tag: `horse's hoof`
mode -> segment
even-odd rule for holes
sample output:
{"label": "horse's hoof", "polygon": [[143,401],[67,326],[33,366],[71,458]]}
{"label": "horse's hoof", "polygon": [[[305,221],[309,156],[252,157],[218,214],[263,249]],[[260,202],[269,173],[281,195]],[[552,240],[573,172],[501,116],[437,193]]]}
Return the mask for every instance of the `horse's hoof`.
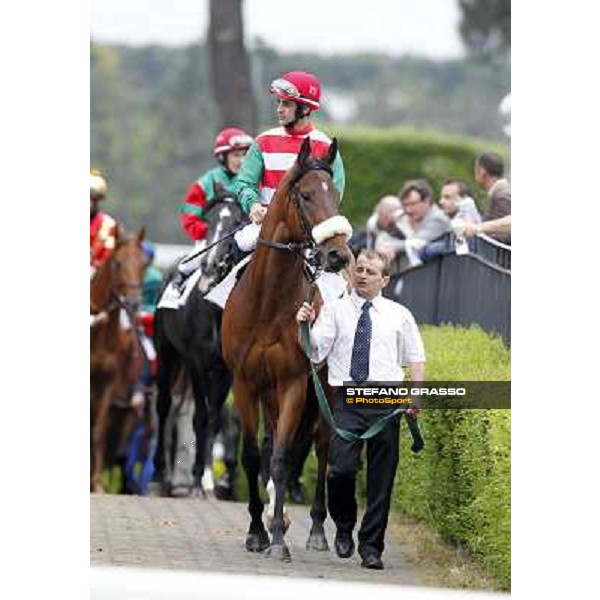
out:
{"label": "horse's hoof", "polygon": [[306,543],[306,550],[329,551],[329,546],[325,534],[322,532],[314,533],[316,532],[311,532],[308,539]]}
{"label": "horse's hoof", "polygon": [[189,497],[192,493],[192,489],[187,486],[174,486],[170,491],[170,496],[177,498],[185,498]]}
{"label": "horse's hoof", "polygon": [[215,496],[217,500],[224,501],[236,501],[235,493],[233,488],[217,485],[215,488]]}
{"label": "horse's hoof", "polygon": [[291,554],[288,548],[285,544],[278,544],[276,545],[271,545],[266,552],[265,555],[271,558],[282,561],[287,563],[291,562]]}
{"label": "horse's hoof", "polygon": [[246,539],[245,545],[247,550],[250,552],[263,552],[270,544],[268,535],[265,531],[257,533],[249,533]]}
{"label": "horse's hoof", "polygon": [[215,497],[214,490],[213,490],[201,488],[199,489],[200,495],[198,496],[204,499],[214,499]]}

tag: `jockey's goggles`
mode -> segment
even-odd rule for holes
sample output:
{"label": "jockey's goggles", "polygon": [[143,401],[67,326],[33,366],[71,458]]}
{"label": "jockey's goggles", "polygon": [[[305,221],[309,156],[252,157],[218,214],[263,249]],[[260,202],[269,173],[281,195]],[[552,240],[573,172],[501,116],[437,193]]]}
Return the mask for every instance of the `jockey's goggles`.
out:
{"label": "jockey's goggles", "polygon": [[254,140],[251,136],[247,135],[237,135],[230,138],[230,145],[232,148],[243,147],[247,147],[251,146]]}
{"label": "jockey's goggles", "polygon": [[302,98],[296,86],[292,83],[282,78],[278,78],[271,83],[270,89],[270,93],[279,95],[282,94],[291,98]]}

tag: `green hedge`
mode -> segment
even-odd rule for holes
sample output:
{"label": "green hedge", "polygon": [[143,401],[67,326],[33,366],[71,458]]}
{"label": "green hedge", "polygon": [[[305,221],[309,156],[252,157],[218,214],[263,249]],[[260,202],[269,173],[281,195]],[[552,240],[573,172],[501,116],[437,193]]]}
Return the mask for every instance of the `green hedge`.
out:
{"label": "green hedge", "polygon": [[[445,539],[462,543],[474,553],[497,579],[502,587],[508,589],[510,584],[510,413],[505,410],[438,410],[422,412],[421,424],[427,447],[419,456],[410,452],[410,439],[404,427],[401,444],[401,458],[395,485],[393,501],[395,507],[412,516],[425,521],[440,532]],[[476,327],[465,329],[445,327],[423,327],[422,332],[427,353],[427,378],[435,380],[510,380],[510,353],[499,338],[493,337]]]}
{"label": "green hedge", "polygon": [[345,166],[347,180],[342,211],[356,227],[361,227],[371,213],[375,204],[384,195],[398,193],[403,183],[408,179],[425,178],[432,186],[438,199],[442,182],[449,177],[458,177],[471,184],[481,210],[485,205],[485,197],[473,181],[473,164],[476,156],[483,151],[497,151],[508,161],[508,148],[496,142],[394,128],[390,130],[327,128],[329,134],[338,137]]}

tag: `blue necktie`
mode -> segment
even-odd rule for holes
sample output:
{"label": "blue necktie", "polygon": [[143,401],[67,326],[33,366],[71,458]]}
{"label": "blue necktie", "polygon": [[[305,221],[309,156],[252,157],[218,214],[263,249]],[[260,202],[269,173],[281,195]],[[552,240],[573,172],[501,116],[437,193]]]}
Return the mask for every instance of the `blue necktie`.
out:
{"label": "blue necktie", "polygon": [[371,301],[366,301],[363,305],[361,315],[358,322],[354,340],[351,362],[350,374],[353,381],[359,383],[364,381],[368,378],[369,366],[370,347],[372,328],[371,319],[369,313],[369,309],[372,305]]}

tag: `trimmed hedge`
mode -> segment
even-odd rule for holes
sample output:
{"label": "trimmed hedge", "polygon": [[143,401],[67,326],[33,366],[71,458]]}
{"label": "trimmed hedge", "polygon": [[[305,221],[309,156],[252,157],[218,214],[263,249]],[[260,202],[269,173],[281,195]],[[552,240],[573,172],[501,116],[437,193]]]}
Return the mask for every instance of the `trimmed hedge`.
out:
{"label": "trimmed hedge", "polygon": [[[421,454],[415,455],[410,451],[410,437],[403,425],[401,445],[401,459],[394,488],[393,505],[402,511],[426,522],[439,531],[446,540],[462,543],[477,555],[505,590],[510,588],[510,412],[505,410],[423,410],[420,420],[427,447]],[[427,380],[510,380],[510,354],[500,338],[491,336],[478,328],[424,327],[422,333],[427,353]]]}
{"label": "trimmed hedge", "polygon": [[360,128],[326,128],[329,135],[338,137],[346,171],[346,186],[342,211],[356,227],[363,227],[378,200],[385,195],[398,193],[403,183],[408,179],[424,178],[433,186],[437,201],[444,180],[450,177],[458,177],[470,184],[475,194],[475,198],[482,211],[486,205],[485,195],[478,189],[473,179],[474,160],[479,153],[486,151],[497,151],[508,161],[508,147],[496,142],[395,128],[387,130]]}

